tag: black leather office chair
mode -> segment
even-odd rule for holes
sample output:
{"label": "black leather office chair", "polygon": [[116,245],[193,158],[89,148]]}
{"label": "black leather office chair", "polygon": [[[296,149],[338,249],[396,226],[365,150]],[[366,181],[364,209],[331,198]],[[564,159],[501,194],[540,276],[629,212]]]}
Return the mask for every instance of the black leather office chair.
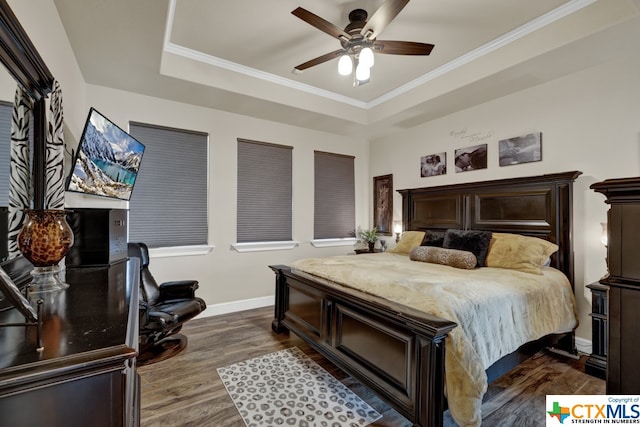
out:
{"label": "black leather office chair", "polygon": [[149,270],[149,256],[148,247],[143,243],[128,243],[128,256],[140,258],[140,321],[138,365],[150,364],[169,358],[183,350],[187,344],[187,337],[178,333],[185,322],[191,319],[206,309],[205,301],[195,296],[195,291],[198,287],[198,280],[186,280],[172,281],[158,284]]}

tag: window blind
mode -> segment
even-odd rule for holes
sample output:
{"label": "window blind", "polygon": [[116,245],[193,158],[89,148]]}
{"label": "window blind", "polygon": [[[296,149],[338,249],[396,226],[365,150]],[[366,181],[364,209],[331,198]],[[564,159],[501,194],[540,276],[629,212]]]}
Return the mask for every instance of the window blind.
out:
{"label": "window blind", "polygon": [[7,207],[9,202],[10,176],[10,161],[11,139],[11,129],[13,105],[5,102],[0,102],[0,206]]}
{"label": "window blind", "polygon": [[354,157],[344,155],[315,151],[314,156],[314,239],[339,238],[351,237],[355,227],[355,194]]}
{"label": "window blind", "polygon": [[292,147],[261,142],[238,139],[237,216],[237,243],[280,241],[292,241]]}
{"label": "window blind", "polygon": [[129,205],[129,240],[135,242],[144,242],[150,247],[162,247],[204,245],[208,243],[208,215],[207,211],[208,167],[208,135],[203,133],[131,122],[129,127],[131,135],[146,146]]}

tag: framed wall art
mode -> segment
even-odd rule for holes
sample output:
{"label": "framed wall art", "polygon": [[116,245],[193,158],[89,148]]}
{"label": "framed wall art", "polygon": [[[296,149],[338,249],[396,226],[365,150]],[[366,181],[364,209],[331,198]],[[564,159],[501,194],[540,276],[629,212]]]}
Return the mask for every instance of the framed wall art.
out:
{"label": "framed wall art", "polygon": [[505,139],[499,141],[499,166],[506,166],[524,163],[542,161],[541,145],[542,141],[541,132],[538,132],[512,138]]}
{"label": "framed wall art", "polygon": [[421,164],[420,171],[421,177],[427,177],[441,175],[446,174],[446,152],[442,152],[421,157]]}
{"label": "framed wall art", "polygon": [[487,167],[487,143],[458,149],[455,150],[455,168],[456,172],[462,172],[488,168]]}
{"label": "framed wall art", "polygon": [[393,196],[393,174],[378,176],[373,178],[374,225],[380,234],[387,235],[392,235]]}

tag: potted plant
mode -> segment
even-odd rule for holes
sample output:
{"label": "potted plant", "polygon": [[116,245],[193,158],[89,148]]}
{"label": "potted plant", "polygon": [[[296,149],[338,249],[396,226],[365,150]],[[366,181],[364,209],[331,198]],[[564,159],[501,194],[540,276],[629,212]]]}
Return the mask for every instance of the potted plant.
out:
{"label": "potted plant", "polygon": [[378,232],[377,227],[373,227],[375,228],[364,230],[358,230],[358,236],[362,241],[367,243],[369,248],[369,252],[374,252],[375,243],[378,239],[377,232]]}

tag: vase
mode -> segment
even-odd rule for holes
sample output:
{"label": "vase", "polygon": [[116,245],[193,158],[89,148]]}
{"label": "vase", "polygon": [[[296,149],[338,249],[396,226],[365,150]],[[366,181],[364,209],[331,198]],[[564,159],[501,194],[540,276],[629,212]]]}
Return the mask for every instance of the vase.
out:
{"label": "vase", "polygon": [[26,209],[27,218],[17,237],[17,244],[23,256],[33,264],[34,268],[31,273],[32,281],[29,287],[30,292],[41,292],[56,291],[66,289],[69,285],[65,283],[60,276],[62,269],[59,264],[74,243],[74,235],[66,219],[68,211],[64,210],[38,210]]}
{"label": "vase", "polygon": [[368,242],[368,244],[369,252],[373,253],[375,251],[374,247],[375,249],[375,241],[373,242]]}

